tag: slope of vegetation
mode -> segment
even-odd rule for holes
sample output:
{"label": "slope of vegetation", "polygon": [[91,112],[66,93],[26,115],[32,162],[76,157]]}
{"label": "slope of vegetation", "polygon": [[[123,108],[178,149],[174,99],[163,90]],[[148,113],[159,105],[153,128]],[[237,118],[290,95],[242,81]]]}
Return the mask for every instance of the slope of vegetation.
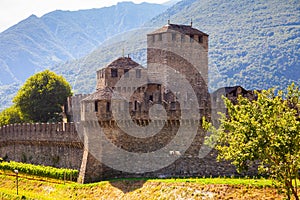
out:
{"label": "slope of vegetation", "polygon": [[[300,65],[300,59],[298,51],[300,47],[300,3],[296,0],[292,0],[287,2],[276,0],[271,2],[266,0],[255,0],[251,1],[241,0],[227,1],[223,0],[218,2],[211,0],[206,1],[192,0],[184,0],[175,5],[150,21],[145,27],[157,28],[166,24],[169,18],[171,23],[186,24],[190,24],[191,18],[193,21],[193,27],[197,28],[209,34],[209,69],[210,89],[213,91],[221,87],[228,86],[240,85],[247,89],[266,89],[270,87],[277,87],[282,88],[293,81],[300,84],[300,72],[298,69]],[[101,68],[118,57],[122,56],[122,49],[125,48],[125,55],[130,53],[134,59],[142,64],[146,62],[146,34],[152,31],[151,29],[141,28],[134,34],[129,33],[120,35],[111,39],[87,56],[55,67],[54,70],[65,75],[72,84],[76,92],[81,93],[89,93],[95,89],[95,73],[97,69]]]}
{"label": "slope of vegetation", "polygon": [[207,178],[171,179],[129,179],[105,181],[97,183],[81,185],[81,184],[67,182],[66,184],[60,183],[60,184],[51,182],[26,179],[27,178],[21,178],[19,182],[19,196],[16,195],[15,177],[11,176],[0,175],[0,198],[5,199],[16,199],[22,197],[28,199],[87,199],[265,199],[283,199],[283,196],[277,192],[273,185],[271,180],[261,179]]}
{"label": "slope of vegetation", "polygon": [[191,19],[193,20],[193,26],[209,34],[210,41],[209,58],[210,76],[211,84],[216,88],[223,86],[241,85],[246,88],[251,89],[266,89],[270,87],[285,85],[284,87],[292,80],[299,83],[300,79],[300,72],[298,69],[300,65],[300,55],[298,51],[300,47],[300,4],[298,0],[284,1],[276,0],[272,1],[262,0],[238,0],[230,1],[222,0],[217,2],[212,0],[203,1],[195,0],[185,0],[180,2],[160,15],[153,19],[149,25],[156,25],[166,23],[167,16],[170,16],[171,22],[189,24]]}

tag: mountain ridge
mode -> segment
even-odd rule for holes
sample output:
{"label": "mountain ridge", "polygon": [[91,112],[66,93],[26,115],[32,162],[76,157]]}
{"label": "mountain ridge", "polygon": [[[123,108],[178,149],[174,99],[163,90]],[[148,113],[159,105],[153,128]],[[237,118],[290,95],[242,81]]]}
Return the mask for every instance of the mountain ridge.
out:
{"label": "mountain ridge", "polygon": [[[210,88],[212,92],[220,87],[240,85],[247,89],[266,89],[272,87],[277,87],[282,89],[288,84],[292,82],[300,83],[300,56],[298,52],[300,48],[300,30],[298,25],[300,22],[300,12],[295,12],[300,10],[300,4],[295,0],[288,3],[276,0],[271,3],[266,0],[254,0],[250,1],[242,0],[237,0],[229,2],[222,0],[218,2],[211,0],[204,1],[190,0],[184,0],[169,8],[164,12],[155,17],[145,24],[146,27],[160,27],[166,24],[169,19],[171,23],[180,24],[190,24],[193,20],[193,26],[209,34],[209,70]],[[103,67],[121,54],[117,47],[131,45],[135,48],[127,48],[128,53],[132,54],[132,57],[142,64],[146,61],[146,42],[145,40],[147,32],[141,28],[138,34],[144,36],[144,39],[139,39],[132,40],[132,36],[128,37],[124,35],[123,40],[118,43],[112,40],[110,45],[101,46],[97,49],[87,56],[75,61],[70,61],[65,65],[61,65],[54,69],[63,74],[60,69],[69,68],[76,66],[86,67],[87,71],[82,70],[80,73],[76,74],[82,80],[81,84],[77,84],[75,90],[80,93],[87,93],[93,91],[95,83],[95,73],[97,69]],[[141,49],[141,52],[137,52],[136,49]]]}
{"label": "mountain ridge", "polygon": [[68,60],[77,59],[87,54],[108,38],[121,32],[136,28],[167,8],[165,5],[146,3],[135,4],[131,2],[124,2],[113,6],[75,11],[68,11],[56,10],[39,17],[32,15],[0,33],[0,89],[2,96],[0,99],[0,110],[12,104],[11,100],[18,89],[25,80],[35,73],[51,67]]}
{"label": "mountain ridge", "polygon": [[151,18],[168,7],[158,4],[153,4],[147,3],[135,4],[131,2],[123,2],[113,6],[96,9],[91,9],[75,11],[63,11],[59,10],[48,13],[40,17],[32,15],[6,30],[0,33],[0,69],[5,72],[5,76],[0,74],[0,85],[9,84],[18,81],[22,82],[31,75],[36,72],[49,67],[57,63],[76,58],[80,58],[99,46],[106,38],[117,33],[138,27]]}

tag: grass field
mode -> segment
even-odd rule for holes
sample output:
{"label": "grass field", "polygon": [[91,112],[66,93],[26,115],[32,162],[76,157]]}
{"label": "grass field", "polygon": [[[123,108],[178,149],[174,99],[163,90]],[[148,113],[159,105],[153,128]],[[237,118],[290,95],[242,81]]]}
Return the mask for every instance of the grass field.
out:
{"label": "grass field", "polygon": [[38,177],[39,176],[28,176],[21,173],[19,180],[19,195],[16,195],[16,177],[10,173],[6,173],[6,176],[3,172],[0,176],[0,199],[60,199],[58,200],[68,199],[142,199],[216,199],[284,199],[283,195],[278,193],[271,180],[265,179],[249,179],[227,178],[196,178],[174,179],[118,179],[90,184],[80,184],[72,182],[65,182],[61,180]]}

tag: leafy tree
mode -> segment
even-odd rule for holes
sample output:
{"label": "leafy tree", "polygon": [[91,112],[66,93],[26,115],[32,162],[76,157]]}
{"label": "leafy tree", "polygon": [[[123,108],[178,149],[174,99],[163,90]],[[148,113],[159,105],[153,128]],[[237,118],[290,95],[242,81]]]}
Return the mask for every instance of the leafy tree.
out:
{"label": "leafy tree", "polygon": [[218,160],[230,160],[236,166],[238,171],[246,170],[249,165],[255,161],[259,162],[258,171],[266,173],[275,178],[278,182],[284,186],[288,200],[293,195],[296,200],[299,200],[297,189],[297,181],[299,180],[300,166],[300,119],[299,115],[300,105],[300,92],[299,87],[292,84],[287,88],[287,92],[279,91],[277,97],[274,92],[274,89],[264,90],[257,94],[257,100],[252,101],[241,96],[238,97],[238,103],[234,106],[229,99],[223,98],[229,114],[221,114],[220,124],[217,129],[203,119],[203,127],[213,133],[208,139],[207,143],[215,146],[219,153]]}
{"label": "leafy tree", "polygon": [[11,124],[17,123],[21,123],[23,120],[21,112],[19,107],[13,106],[10,107],[4,110],[0,113],[0,126]]}
{"label": "leafy tree", "polygon": [[25,121],[30,122],[38,122],[59,121],[61,117],[60,116],[61,110],[62,105],[66,102],[67,97],[71,95],[71,88],[67,81],[63,77],[56,74],[48,70],[46,70],[30,77],[21,88],[17,93],[13,100],[13,101],[20,109]]}

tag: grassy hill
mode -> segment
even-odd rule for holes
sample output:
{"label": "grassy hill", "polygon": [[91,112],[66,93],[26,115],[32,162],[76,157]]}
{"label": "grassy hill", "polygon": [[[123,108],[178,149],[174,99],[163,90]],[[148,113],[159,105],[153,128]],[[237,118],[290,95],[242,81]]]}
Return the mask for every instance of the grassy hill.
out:
{"label": "grassy hill", "polygon": [[[151,20],[145,27],[157,28],[163,26],[170,19],[171,23],[186,24],[190,24],[191,18],[193,21],[193,26],[209,34],[210,35],[209,50],[209,71],[210,87],[212,91],[224,86],[241,85],[247,89],[266,89],[270,87],[283,87],[292,81],[300,83],[300,55],[298,52],[300,48],[300,6],[299,1],[293,0],[286,2],[278,0],[271,1],[263,0],[255,0],[251,1],[243,0],[235,0],[230,2],[223,0],[217,2],[212,0],[203,1],[197,0],[183,0]],[[80,59],[69,61],[65,64],[56,66],[54,70],[65,75],[72,84],[76,92],[81,93],[88,93],[93,91],[95,87],[95,73],[97,69],[101,68],[118,57],[122,55],[122,48],[125,48],[126,55],[128,52],[137,61],[144,64],[146,59],[146,33],[150,32],[148,28],[140,28],[135,35],[130,33],[122,34],[115,38],[108,41],[90,54]]]}
{"label": "grassy hill", "polygon": [[263,200],[270,199],[283,199],[283,195],[277,193],[276,189],[272,185],[272,181],[264,179],[245,179],[223,178],[201,178],[179,179],[128,179],[104,181],[97,183],[83,185],[75,183],[69,182],[64,183],[54,179],[42,179],[39,177],[21,177],[19,181],[19,196],[16,195],[15,177],[1,174],[0,177],[0,198],[3,199],[32,199],[92,199],[148,199],[217,199],[249,199],[254,200],[259,199]]}

